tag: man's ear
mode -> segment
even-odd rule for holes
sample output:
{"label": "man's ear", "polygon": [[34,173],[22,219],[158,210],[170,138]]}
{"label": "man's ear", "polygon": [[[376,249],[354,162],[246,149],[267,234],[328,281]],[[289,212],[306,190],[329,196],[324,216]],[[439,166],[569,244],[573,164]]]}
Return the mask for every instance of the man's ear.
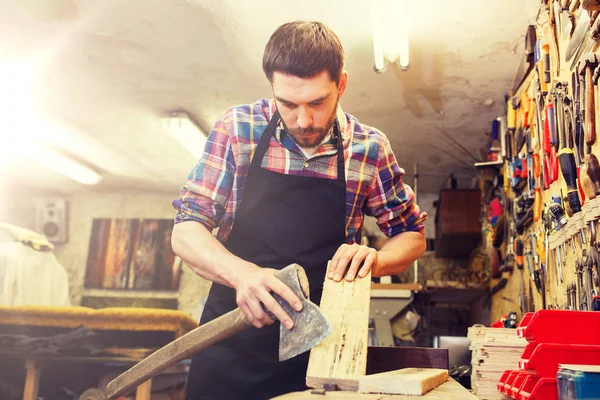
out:
{"label": "man's ear", "polygon": [[340,79],[338,87],[338,95],[340,99],[343,95],[346,89],[348,81],[348,74],[346,70],[343,70],[340,76]]}

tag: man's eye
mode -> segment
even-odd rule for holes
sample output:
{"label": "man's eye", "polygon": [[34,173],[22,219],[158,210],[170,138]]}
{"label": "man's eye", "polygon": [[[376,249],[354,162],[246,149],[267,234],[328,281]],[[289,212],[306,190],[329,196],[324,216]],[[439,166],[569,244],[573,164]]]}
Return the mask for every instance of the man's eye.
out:
{"label": "man's eye", "polygon": [[294,107],[294,105],[290,103],[282,103],[283,106],[287,108],[291,108],[290,109]]}
{"label": "man's eye", "polygon": [[319,106],[323,104],[324,102],[322,101],[318,101],[320,102],[314,102],[310,104],[313,106]]}

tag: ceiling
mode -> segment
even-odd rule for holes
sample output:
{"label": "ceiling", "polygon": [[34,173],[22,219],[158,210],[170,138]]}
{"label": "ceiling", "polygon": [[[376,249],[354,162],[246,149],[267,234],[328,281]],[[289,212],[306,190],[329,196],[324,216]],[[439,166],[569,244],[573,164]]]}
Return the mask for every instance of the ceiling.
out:
{"label": "ceiling", "polygon": [[387,134],[401,166],[407,170],[407,182],[412,183],[413,163],[419,163],[419,192],[436,193],[451,172],[460,177],[459,184],[468,186],[475,171],[467,152],[480,158],[492,120],[503,112],[503,98],[510,87],[523,52],[524,35],[527,25],[533,21],[540,1],[425,0],[412,2],[410,37],[411,67],[407,72],[391,67],[383,74],[374,73],[368,0],[247,1],[235,0],[0,0],[0,79],[5,88],[0,88],[0,117],[14,121],[0,136],[0,180],[71,194],[91,189],[43,168],[27,157],[27,138],[49,144],[86,162],[104,175],[103,181],[92,190],[117,190],[129,188],[174,192],[181,186],[196,160],[166,132],[159,118],[172,109],[186,109],[207,132],[223,111],[232,105],[251,102],[272,94],[260,67],[263,48],[271,33],[282,23],[296,19],[314,19],[326,23],[338,33],[346,49],[350,86],[341,102],[343,109]]}

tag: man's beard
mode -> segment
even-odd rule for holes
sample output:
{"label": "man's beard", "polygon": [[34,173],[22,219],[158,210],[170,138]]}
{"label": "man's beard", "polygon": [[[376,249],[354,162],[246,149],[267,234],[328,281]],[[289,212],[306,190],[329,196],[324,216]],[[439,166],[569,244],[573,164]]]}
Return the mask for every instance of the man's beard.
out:
{"label": "man's beard", "polygon": [[[313,126],[305,128],[298,128],[290,129],[282,118],[282,120],[286,131],[300,147],[307,149],[313,149],[319,146],[330,132],[334,124],[337,115],[338,101],[336,101],[336,104],[327,124],[325,127],[317,127]],[[315,136],[303,136],[307,134],[314,134],[319,133]]]}

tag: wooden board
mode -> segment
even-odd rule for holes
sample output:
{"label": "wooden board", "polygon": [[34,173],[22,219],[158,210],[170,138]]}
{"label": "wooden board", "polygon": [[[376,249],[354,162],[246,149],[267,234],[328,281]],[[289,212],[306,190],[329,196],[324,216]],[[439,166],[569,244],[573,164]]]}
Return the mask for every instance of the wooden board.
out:
{"label": "wooden board", "polygon": [[322,312],[329,320],[333,327],[333,331],[329,337],[311,350],[307,372],[306,383],[308,387],[321,388],[327,385],[334,385],[343,390],[357,390],[359,378],[366,374],[368,339],[368,330],[371,278],[371,273],[363,278],[357,278],[352,282],[342,281],[338,282],[328,279],[324,282],[323,294],[320,306]]}
{"label": "wooden board", "polygon": [[449,379],[448,370],[443,369],[423,368],[406,368],[362,377],[359,382],[359,392],[366,393],[398,394],[407,395],[422,395],[441,385]]}
{"label": "wooden board", "polygon": [[399,369],[406,368],[430,368],[449,369],[449,360],[448,349],[425,348],[411,347],[369,347],[367,357],[367,375]]}
{"label": "wooden board", "polygon": [[311,394],[311,390],[286,394],[275,398],[272,400],[310,400],[333,399],[356,400],[414,400],[418,399],[429,400],[478,400],[478,398],[471,393],[457,382],[450,378],[447,382],[443,384],[422,396],[400,395],[367,394],[363,393],[343,391],[326,392],[322,395]]}

